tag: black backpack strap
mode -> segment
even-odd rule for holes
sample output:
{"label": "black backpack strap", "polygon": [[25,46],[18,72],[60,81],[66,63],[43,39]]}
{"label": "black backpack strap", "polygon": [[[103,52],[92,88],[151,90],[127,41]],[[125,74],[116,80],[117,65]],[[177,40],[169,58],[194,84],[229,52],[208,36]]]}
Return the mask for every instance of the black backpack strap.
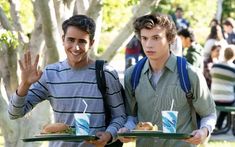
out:
{"label": "black backpack strap", "polygon": [[95,66],[96,70],[96,74],[97,84],[100,91],[102,95],[104,103],[105,112],[106,118],[105,116],[106,120],[105,118],[106,126],[108,126],[109,125],[111,117],[111,112],[107,102],[106,89],[106,83],[105,74],[103,68],[105,61],[103,60],[97,60],[95,64],[96,68]]}
{"label": "black backpack strap", "polygon": [[[104,103],[105,113],[105,120],[106,126],[108,126],[110,122],[111,118],[111,111],[109,107],[107,102],[106,89],[106,82],[104,70],[103,71],[104,63],[107,61],[101,60],[97,60],[95,64],[96,74],[97,84],[100,91],[102,95]],[[105,145],[105,147],[122,147],[123,143],[118,140],[112,143],[113,144]],[[122,87],[123,93],[123,95],[124,93],[125,95],[124,90]]]}

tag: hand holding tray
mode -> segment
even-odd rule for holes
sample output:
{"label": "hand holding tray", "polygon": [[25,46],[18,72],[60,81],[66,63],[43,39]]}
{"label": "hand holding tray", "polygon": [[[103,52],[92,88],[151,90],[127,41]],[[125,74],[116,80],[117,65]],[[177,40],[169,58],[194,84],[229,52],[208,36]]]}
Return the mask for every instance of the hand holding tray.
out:
{"label": "hand holding tray", "polygon": [[164,139],[187,139],[192,137],[194,136],[190,134],[180,133],[164,133],[161,131],[144,131],[138,130],[134,130],[130,132],[120,133],[118,133],[118,136],[121,137],[154,137]]}

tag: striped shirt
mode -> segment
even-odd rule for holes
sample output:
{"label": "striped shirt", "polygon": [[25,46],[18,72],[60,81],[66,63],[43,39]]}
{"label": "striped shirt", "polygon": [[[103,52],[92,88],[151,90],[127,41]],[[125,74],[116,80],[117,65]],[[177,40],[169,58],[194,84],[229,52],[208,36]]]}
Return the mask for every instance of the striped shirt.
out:
{"label": "striped shirt", "polygon": [[234,94],[235,80],[235,66],[225,63],[217,63],[212,66],[211,73],[212,78],[211,91],[213,97],[215,101],[222,102],[231,102],[235,100]]}
{"label": "striped shirt", "polygon": [[[10,118],[14,119],[25,116],[24,115],[33,109],[35,105],[45,100],[49,101],[53,111],[54,115],[55,122],[59,122],[74,126],[74,113],[82,113],[86,107],[82,101],[84,99],[88,106],[86,112],[91,114],[90,121],[90,133],[94,134],[98,131],[107,131],[111,133],[114,139],[116,138],[117,132],[123,125],[125,122],[126,118],[123,101],[121,93],[121,84],[120,84],[117,72],[112,68],[106,64],[104,65],[104,69],[106,81],[107,93],[107,98],[108,104],[111,109],[111,113],[112,117],[110,124],[108,127],[105,124],[105,112],[102,95],[98,88],[96,79],[95,68],[95,63],[91,64],[86,67],[78,69],[72,69],[68,64],[67,60],[49,65],[45,69],[42,76],[39,81],[38,81],[31,86],[27,96],[23,97],[19,97],[16,93],[12,97],[11,102],[9,105],[9,111]],[[56,142],[50,142],[50,146],[58,147],[73,146],[88,146],[90,145],[82,143]]]}

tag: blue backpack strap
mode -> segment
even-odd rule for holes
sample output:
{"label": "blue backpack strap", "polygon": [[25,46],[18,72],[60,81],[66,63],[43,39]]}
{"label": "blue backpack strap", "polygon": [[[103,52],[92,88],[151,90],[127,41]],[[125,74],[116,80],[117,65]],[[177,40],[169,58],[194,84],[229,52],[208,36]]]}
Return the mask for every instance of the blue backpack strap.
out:
{"label": "blue backpack strap", "polygon": [[133,70],[131,77],[132,94],[134,97],[135,93],[135,90],[139,82],[139,81],[141,74],[142,69],[147,59],[147,57],[145,57],[143,58],[137,62]]}
{"label": "blue backpack strap", "polygon": [[190,81],[188,75],[187,66],[187,62],[185,58],[183,57],[181,57],[177,56],[177,64],[178,72],[180,80],[181,87],[186,94],[186,97],[189,99],[193,99],[193,95],[191,91],[191,86]]}
{"label": "blue backpack strap", "polygon": [[197,114],[196,113],[195,109],[193,105],[193,94],[191,90],[191,85],[189,79],[187,68],[187,60],[183,57],[181,57],[177,56],[177,64],[178,72],[180,80],[181,87],[186,94],[187,101],[190,106],[190,112],[192,117],[193,123],[193,125],[198,128],[200,128],[200,116]]}

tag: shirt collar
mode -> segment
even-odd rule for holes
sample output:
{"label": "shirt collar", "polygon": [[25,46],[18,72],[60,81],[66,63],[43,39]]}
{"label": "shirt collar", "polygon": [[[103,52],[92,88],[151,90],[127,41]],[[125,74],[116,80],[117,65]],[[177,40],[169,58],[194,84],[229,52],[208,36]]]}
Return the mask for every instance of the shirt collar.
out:
{"label": "shirt collar", "polygon": [[[177,63],[176,59],[177,60],[175,55],[172,53],[171,53],[166,63],[164,68],[169,70],[173,72],[174,72],[177,66],[176,63],[177,65],[176,61]],[[151,71],[150,73],[151,70],[150,69],[149,60],[146,60],[146,62],[143,68],[143,72],[144,74],[149,73],[150,75]]]}

